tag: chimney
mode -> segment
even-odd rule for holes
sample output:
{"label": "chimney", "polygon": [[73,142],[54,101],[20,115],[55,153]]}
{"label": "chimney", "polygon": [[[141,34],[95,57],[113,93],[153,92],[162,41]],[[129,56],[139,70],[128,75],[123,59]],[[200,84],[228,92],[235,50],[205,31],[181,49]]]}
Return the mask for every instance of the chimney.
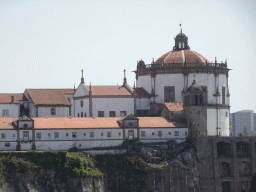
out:
{"label": "chimney", "polygon": [[14,100],[14,96],[11,96],[11,101],[13,104]]}

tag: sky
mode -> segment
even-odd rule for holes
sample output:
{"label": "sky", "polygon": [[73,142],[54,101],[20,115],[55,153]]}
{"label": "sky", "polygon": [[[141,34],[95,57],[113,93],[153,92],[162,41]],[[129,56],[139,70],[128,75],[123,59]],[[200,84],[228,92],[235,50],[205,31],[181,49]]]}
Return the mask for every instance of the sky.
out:
{"label": "sky", "polygon": [[0,93],[23,93],[26,88],[72,88],[79,85],[81,77],[81,69],[84,70],[85,83],[95,85],[111,85],[122,84],[123,78],[123,70],[126,69],[127,80],[130,85],[134,85],[135,75],[132,71],[136,70],[137,60],[143,59],[147,65],[152,62],[152,58],[156,59],[173,48],[174,44],[174,38],[180,31],[179,23],[182,23],[182,30],[188,37],[188,43],[191,49],[201,54],[210,61],[214,61],[216,56],[218,62],[227,60],[228,68],[232,69],[229,73],[229,85],[231,105],[230,111],[234,112],[242,110],[256,110],[256,4],[256,0],[184,0],[180,1],[168,0],[123,1],[83,0],[0,0]]}

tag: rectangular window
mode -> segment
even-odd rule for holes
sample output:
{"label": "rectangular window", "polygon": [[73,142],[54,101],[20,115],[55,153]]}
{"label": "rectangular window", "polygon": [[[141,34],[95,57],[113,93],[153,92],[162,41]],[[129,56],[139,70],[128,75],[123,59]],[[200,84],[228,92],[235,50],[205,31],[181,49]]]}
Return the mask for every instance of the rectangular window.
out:
{"label": "rectangular window", "polygon": [[2,117],[8,117],[9,116],[9,112],[8,109],[3,109],[2,112]]}
{"label": "rectangular window", "polygon": [[52,136],[50,135],[52,134],[48,133],[48,137]]}
{"label": "rectangular window", "polygon": [[6,138],[6,133],[1,133],[1,138],[4,139]]}
{"label": "rectangular window", "polygon": [[84,136],[86,136],[86,133],[84,133]]}
{"label": "rectangular window", "polygon": [[222,90],[222,104],[225,105],[225,87],[223,85]]}
{"label": "rectangular window", "polygon": [[141,131],[141,137],[145,137],[146,136],[146,132],[145,131]]}
{"label": "rectangular window", "polygon": [[27,131],[23,131],[23,137],[29,137],[29,132]]}
{"label": "rectangular window", "polygon": [[116,112],[114,111],[109,111],[109,117],[116,117]]}
{"label": "rectangular window", "polygon": [[101,137],[102,136],[105,134],[101,133]]}
{"label": "rectangular window", "polygon": [[78,117],[80,117],[80,114],[78,112]]}
{"label": "rectangular window", "polygon": [[90,137],[94,137],[94,132],[90,132]]}
{"label": "rectangular window", "polygon": [[175,136],[179,136],[179,131],[175,131],[174,134]]}
{"label": "rectangular window", "polygon": [[83,112],[81,112],[81,117],[83,117]]}
{"label": "rectangular window", "polygon": [[56,108],[51,108],[51,115],[56,115]]}
{"label": "rectangular window", "polygon": [[152,132],[152,136],[154,136],[154,132]]}
{"label": "rectangular window", "polygon": [[36,134],[36,138],[41,138],[41,132],[37,132]]}
{"label": "rectangular window", "polygon": [[86,113],[84,113],[84,117],[86,117]]}
{"label": "rectangular window", "polygon": [[104,111],[98,111],[98,117],[104,117]]}
{"label": "rectangular window", "polygon": [[121,136],[121,132],[119,132],[119,136]]}
{"label": "rectangular window", "polygon": [[5,147],[10,147],[10,143],[8,142],[9,143],[5,143]]}
{"label": "rectangular window", "polygon": [[13,137],[16,137],[15,133],[14,135],[13,133]]}
{"label": "rectangular window", "polygon": [[158,131],[158,137],[162,137],[162,131]]}
{"label": "rectangular window", "polygon": [[171,135],[171,132],[169,132],[169,135]]}
{"label": "rectangular window", "polygon": [[72,138],[76,138],[77,134],[76,132],[72,132]]}
{"label": "rectangular window", "polygon": [[54,136],[55,138],[59,138],[59,132],[54,132]]}
{"label": "rectangular window", "polygon": [[111,132],[107,132],[107,137],[111,137]]}
{"label": "rectangular window", "polygon": [[126,111],[120,111],[120,117],[125,117],[126,115]]}
{"label": "rectangular window", "polygon": [[187,136],[187,132],[185,132],[185,136]]}

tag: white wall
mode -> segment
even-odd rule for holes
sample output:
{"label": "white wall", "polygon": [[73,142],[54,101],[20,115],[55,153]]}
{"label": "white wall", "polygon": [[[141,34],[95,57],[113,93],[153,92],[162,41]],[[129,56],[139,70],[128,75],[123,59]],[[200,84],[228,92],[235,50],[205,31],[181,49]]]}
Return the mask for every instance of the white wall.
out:
{"label": "white wall", "polygon": [[136,110],[150,110],[150,99],[146,98],[136,98]]}
{"label": "white wall", "polygon": [[8,110],[8,116],[11,117],[19,117],[20,111],[20,105],[18,104],[0,104],[0,117],[3,117],[3,110],[6,109]]}
{"label": "white wall", "polygon": [[[69,115],[69,107],[67,106],[61,107],[57,106],[49,107],[51,106],[47,107],[42,107],[38,106],[38,117],[47,117],[45,116],[52,117],[68,117]],[[56,108],[56,115],[51,115],[51,108]]]}
{"label": "white wall", "polygon": [[[158,103],[164,103],[164,87],[167,86],[175,86],[175,102],[181,102],[183,101],[181,93],[183,89],[184,85],[184,78],[183,74],[157,74],[155,78],[155,94],[159,96],[157,96],[155,101]],[[151,92],[152,91],[148,92],[151,93]]]}
{"label": "white wall", "polygon": [[137,81],[136,82],[136,87],[143,87],[150,95],[151,93],[151,79],[150,75],[145,75],[147,76],[139,76]]}
{"label": "white wall", "polygon": [[75,93],[74,92],[74,97],[88,96],[89,94],[89,88],[86,87],[84,83],[80,83],[80,84],[77,89]]}
{"label": "white wall", "polygon": [[[85,99],[78,99],[74,100],[75,112],[75,117],[78,117],[78,113],[79,113],[79,117],[81,117],[81,112],[83,112],[83,114],[86,113],[86,117],[89,117],[89,98],[83,98]],[[82,108],[80,104],[81,100],[82,100],[83,102],[83,106]]]}
{"label": "white wall", "polygon": [[109,117],[109,111],[115,111],[116,113],[116,117],[120,117],[120,111],[126,111],[126,114],[134,114],[134,98],[92,98],[92,104],[93,112],[93,116],[98,117],[98,111],[104,111],[104,115],[105,117]]}

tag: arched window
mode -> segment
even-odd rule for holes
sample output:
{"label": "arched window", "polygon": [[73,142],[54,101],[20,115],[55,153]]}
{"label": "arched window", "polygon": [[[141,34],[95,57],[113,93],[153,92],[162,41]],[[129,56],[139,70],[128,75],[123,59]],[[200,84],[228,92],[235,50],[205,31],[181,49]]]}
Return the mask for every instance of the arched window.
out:
{"label": "arched window", "polygon": [[237,156],[240,157],[249,157],[250,155],[250,147],[249,143],[243,142],[245,141],[241,141],[237,143],[236,142]]}
{"label": "arched window", "polygon": [[83,106],[83,100],[81,100],[80,103],[81,109]]}
{"label": "arched window", "polygon": [[181,43],[179,43],[179,48],[181,48]]}
{"label": "arched window", "polygon": [[203,105],[203,96],[201,94],[199,97],[199,101],[200,105]]}
{"label": "arched window", "polygon": [[28,124],[24,124],[23,127],[24,128],[28,128]]}
{"label": "arched window", "polygon": [[232,156],[231,153],[232,155],[231,150],[231,145],[230,143],[222,142],[218,142],[217,145],[217,149],[218,157],[230,157]]}
{"label": "arched window", "polygon": [[195,95],[195,105],[198,105],[198,97],[199,96]]}

